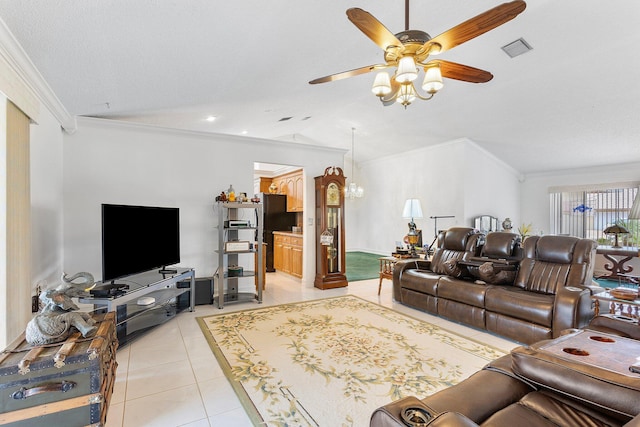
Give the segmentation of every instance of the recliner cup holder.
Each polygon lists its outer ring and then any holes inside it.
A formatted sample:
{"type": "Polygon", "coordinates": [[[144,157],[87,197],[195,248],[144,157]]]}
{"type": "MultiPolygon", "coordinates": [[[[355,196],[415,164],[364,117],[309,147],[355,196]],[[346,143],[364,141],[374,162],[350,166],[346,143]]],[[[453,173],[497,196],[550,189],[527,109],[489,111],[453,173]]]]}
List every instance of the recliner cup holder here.
{"type": "Polygon", "coordinates": [[[409,407],[402,409],[400,414],[403,422],[406,426],[413,427],[425,427],[432,418],[432,414],[424,408],[420,407],[409,407]]]}
{"type": "Polygon", "coordinates": [[[577,356],[588,356],[591,354],[587,351],[582,349],[576,348],[564,348],[561,350],[569,354],[577,356]]]}
{"type": "Polygon", "coordinates": [[[589,338],[592,340],[599,342],[609,343],[613,343],[616,341],[612,338],[600,336],[590,336],[589,338]]]}

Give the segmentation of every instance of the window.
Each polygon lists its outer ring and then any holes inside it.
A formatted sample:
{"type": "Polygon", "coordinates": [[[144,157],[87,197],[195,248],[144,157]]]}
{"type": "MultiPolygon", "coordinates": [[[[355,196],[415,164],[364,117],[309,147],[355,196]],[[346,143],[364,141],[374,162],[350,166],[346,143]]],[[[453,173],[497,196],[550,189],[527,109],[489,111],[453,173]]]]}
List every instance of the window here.
{"type": "Polygon", "coordinates": [[[586,186],[564,187],[550,187],[550,197],[551,233],[556,234],[561,234],[593,239],[602,244],[611,244],[614,236],[604,236],[603,231],[606,227],[616,224],[623,226],[631,233],[627,235],[619,235],[619,240],[623,246],[638,246],[640,236],[638,220],[629,220],[628,216],[635,197],[638,192],[638,182],[586,186]]]}

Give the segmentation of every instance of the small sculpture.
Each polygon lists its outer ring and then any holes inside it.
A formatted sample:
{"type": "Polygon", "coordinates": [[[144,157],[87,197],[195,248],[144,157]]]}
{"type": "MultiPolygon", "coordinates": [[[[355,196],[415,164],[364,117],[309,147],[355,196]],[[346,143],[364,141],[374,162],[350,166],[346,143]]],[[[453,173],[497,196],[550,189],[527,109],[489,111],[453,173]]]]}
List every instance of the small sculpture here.
{"type": "Polygon", "coordinates": [[[85,337],[92,335],[97,329],[95,322],[88,313],[72,311],[80,309],[72,300],[72,298],[84,295],[95,285],[94,277],[88,272],[81,272],[69,277],[64,272],[61,279],[63,283],[53,289],[49,289],[42,292],[39,297],[44,306],[27,325],[25,333],[26,340],[31,346],[50,344],[66,340],[73,332],[74,327],[85,337]],[[84,278],[84,282],[76,283],[72,282],[79,278],[84,278]]]}

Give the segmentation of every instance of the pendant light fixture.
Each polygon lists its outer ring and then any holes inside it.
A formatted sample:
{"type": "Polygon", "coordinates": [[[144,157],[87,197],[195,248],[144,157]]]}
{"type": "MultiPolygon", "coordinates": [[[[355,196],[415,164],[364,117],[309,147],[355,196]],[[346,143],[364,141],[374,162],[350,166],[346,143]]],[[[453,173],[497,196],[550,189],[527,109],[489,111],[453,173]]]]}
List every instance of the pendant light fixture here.
{"type": "Polygon", "coordinates": [[[361,186],[357,186],[355,182],[355,132],[355,128],[352,128],[352,148],[351,152],[352,162],[352,168],[351,173],[352,177],[349,185],[345,187],[345,196],[349,198],[349,199],[360,198],[363,196],[364,190],[361,186]]]}

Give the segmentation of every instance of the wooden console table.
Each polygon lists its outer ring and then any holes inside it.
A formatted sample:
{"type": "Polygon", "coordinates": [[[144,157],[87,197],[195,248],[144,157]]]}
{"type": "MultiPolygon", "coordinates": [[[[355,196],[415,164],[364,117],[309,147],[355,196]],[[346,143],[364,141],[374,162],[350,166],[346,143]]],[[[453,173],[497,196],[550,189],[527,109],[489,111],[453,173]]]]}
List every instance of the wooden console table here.
{"type": "Polygon", "coordinates": [[[627,274],[633,271],[633,267],[624,264],[635,257],[639,257],[639,249],[636,247],[625,247],[615,248],[611,246],[598,246],[596,252],[598,254],[602,254],[606,260],[611,261],[603,266],[606,270],[611,272],[611,274],[598,276],[597,279],[603,279],[623,281],[628,281],[637,284],[639,284],[638,278],[627,274]],[[619,259],[614,257],[616,256],[620,257],[619,259]]]}

